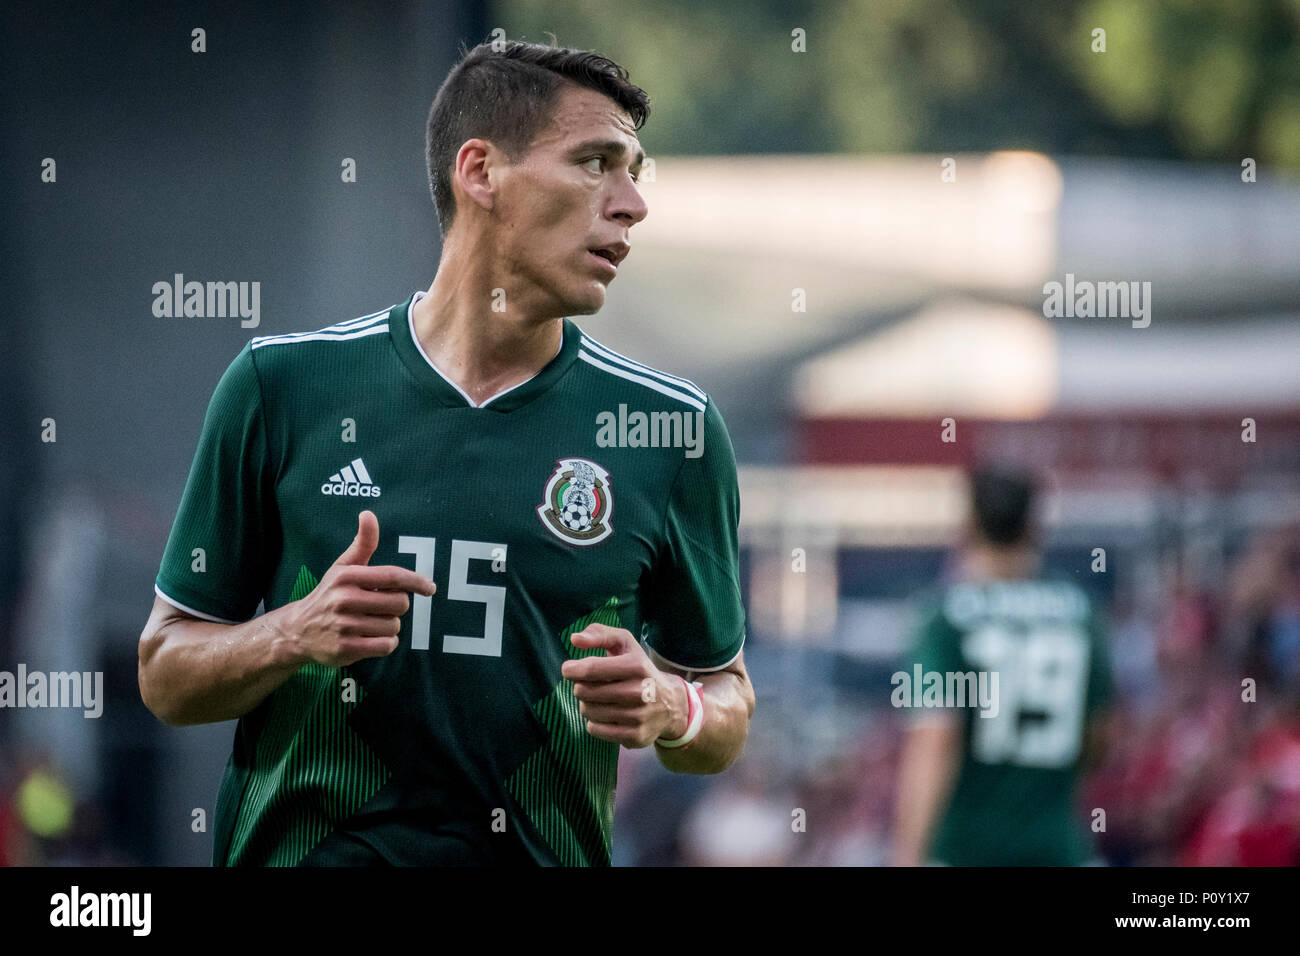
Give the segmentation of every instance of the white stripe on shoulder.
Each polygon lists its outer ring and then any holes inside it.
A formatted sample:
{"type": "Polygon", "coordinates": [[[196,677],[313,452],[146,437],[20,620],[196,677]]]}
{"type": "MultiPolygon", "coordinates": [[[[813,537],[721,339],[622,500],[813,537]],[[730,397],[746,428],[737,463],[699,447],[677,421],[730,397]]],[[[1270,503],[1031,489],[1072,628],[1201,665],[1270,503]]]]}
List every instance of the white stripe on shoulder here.
{"type": "Polygon", "coordinates": [[[256,349],[267,345],[290,344],[311,341],[339,341],[359,338],[388,331],[387,313],[382,317],[370,320],[364,325],[351,329],[337,330],[333,327],[313,332],[287,333],[283,335],[269,336],[252,339],[251,348],[256,349]]]}
{"type": "Polygon", "coordinates": [[[584,332],[581,336],[582,344],[586,346],[595,354],[609,361],[623,366],[636,372],[654,377],[694,395],[702,401],[707,401],[707,394],[692,382],[686,379],[652,368],[614,351],[594,340],[584,332]]]}
{"type": "Polygon", "coordinates": [[[252,338],[253,347],[271,340],[288,340],[305,338],[309,336],[333,333],[343,333],[373,325],[387,320],[392,307],[371,314],[351,319],[316,330],[280,333],[252,338]]]}
{"type": "Polygon", "coordinates": [[[314,334],[337,331],[341,332],[363,327],[386,319],[391,311],[391,307],[365,316],[344,321],[321,329],[299,332],[278,333],[271,335],[255,337],[253,342],[274,338],[285,338],[300,337],[314,334]]]}
{"type": "Polygon", "coordinates": [[[358,327],[367,324],[372,320],[385,318],[390,314],[392,307],[389,307],[364,316],[342,322],[327,328],[337,328],[344,329],[358,327]]]}
{"type": "Polygon", "coordinates": [[[614,375],[638,383],[691,406],[702,412],[706,411],[704,402],[696,399],[693,395],[678,391],[664,383],[655,379],[635,373],[623,367],[610,364],[594,357],[584,350],[580,349],[578,355],[579,359],[614,375]]]}

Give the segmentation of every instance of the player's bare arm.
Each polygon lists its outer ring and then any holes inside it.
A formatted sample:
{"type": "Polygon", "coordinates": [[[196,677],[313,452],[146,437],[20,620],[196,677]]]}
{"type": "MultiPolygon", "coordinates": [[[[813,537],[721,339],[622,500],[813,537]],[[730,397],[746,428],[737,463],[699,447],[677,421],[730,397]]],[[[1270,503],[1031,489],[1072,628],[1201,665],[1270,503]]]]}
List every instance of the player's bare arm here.
{"type": "MultiPolygon", "coordinates": [[[[732,663],[722,670],[702,674],[682,671],[661,660],[657,662],[662,673],[672,674],[700,684],[706,716],[698,738],[689,747],[676,749],[656,748],[661,763],[671,771],[686,773],[715,773],[724,770],[740,756],[746,739],[755,704],[755,697],[741,653],[732,663]]],[[[680,734],[686,727],[683,723],[664,735],[669,737],[680,734]]]]}
{"type": "Polygon", "coordinates": [[[897,800],[895,834],[892,863],[896,866],[918,866],[925,862],[931,844],[934,828],[949,798],[959,765],[961,749],[961,723],[949,715],[935,714],[912,726],[907,733],[900,762],[900,781],[897,800]]]}
{"type": "MultiPolygon", "coordinates": [[[[607,654],[564,662],[561,675],[573,682],[573,691],[591,735],[634,749],[652,745],[657,739],[678,739],[687,732],[689,705],[684,681],[692,676],[651,658],[628,630],[593,623],[570,637],[576,648],[604,648],[607,654]]],[[[724,771],[742,752],[754,706],[754,696],[741,655],[726,669],[694,678],[703,686],[705,718],[698,736],[685,748],[656,748],[663,765],[674,772],[708,774],[724,771]]]]}
{"type": "Polygon", "coordinates": [[[410,607],[409,592],[432,596],[436,587],[429,578],[397,566],[367,566],[378,544],[378,520],[372,512],[362,511],[357,535],[309,595],[242,624],[228,625],[201,620],[157,597],[140,639],[138,677],[142,698],[153,714],[171,725],[187,725],[236,719],[251,711],[310,660],[336,667],[391,653],[397,647],[401,618],[410,607]]]}

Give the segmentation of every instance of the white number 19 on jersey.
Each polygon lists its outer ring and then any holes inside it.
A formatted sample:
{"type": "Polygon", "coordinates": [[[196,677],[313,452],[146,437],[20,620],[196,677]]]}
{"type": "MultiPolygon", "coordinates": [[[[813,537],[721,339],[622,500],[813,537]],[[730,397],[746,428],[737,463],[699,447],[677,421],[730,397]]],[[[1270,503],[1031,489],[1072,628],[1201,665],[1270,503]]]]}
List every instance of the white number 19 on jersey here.
{"type": "Polygon", "coordinates": [[[972,748],[975,758],[985,763],[1004,763],[1047,768],[1064,767],[1076,759],[1080,749],[1089,649],[1085,633],[1069,626],[1044,627],[1019,633],[1000,623],[991,623],[967,633],[961,645],[966,659],[982,670],[998,673],[999,708],[995,717],[972,716],[972,748]]]}

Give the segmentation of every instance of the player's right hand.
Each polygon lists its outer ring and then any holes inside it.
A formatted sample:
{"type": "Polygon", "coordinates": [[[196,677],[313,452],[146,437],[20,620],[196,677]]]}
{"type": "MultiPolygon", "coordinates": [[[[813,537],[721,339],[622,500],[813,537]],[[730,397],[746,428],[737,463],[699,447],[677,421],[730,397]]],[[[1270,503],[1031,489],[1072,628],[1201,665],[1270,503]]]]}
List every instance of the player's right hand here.
{"type": "Polygon", "coordinates": [[[299,642],[297,649],[301,657],[334,667],[344,666],[363,659],[388,655],[397,648],[402,617],[410,607],[409,593],[432,595],[436,589],[434,582],[410,569],[391,565],[371,567],[367,564],[377,548],[379,537],[378,520],[372,511],[360,512],[358,532],[354,540],[327,571],[309,595],[285,607],[293,610],[288,617],[286,630],[299,642]]]}

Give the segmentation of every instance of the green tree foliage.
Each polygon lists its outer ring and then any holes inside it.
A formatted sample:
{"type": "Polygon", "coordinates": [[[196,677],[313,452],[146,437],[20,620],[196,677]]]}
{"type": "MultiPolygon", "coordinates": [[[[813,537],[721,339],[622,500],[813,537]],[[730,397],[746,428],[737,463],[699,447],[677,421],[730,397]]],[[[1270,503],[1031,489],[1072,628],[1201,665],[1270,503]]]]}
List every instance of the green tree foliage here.
{"type": "Polygon", "coordinates": [[[1056,154],[1088,154],[1231,162],[1253,155],[1262,165],[1300,171],[1300,0],[825,0],[709,0],[704,3],[590,0],[497,0],[490,17],[512,37],[549,43],[548,30],[564,45],[593,48],[616,59],[651,93],[654,115],[642,138],[652,151],[682,154],[794,152],[958,152],[1024,147],[1056,154]],[[795,29],[806,31],[807,52],[792,51],[795,29]],[[1105,30],[1105,52],[1094,52],[1095,29],[1105,30]]]}

